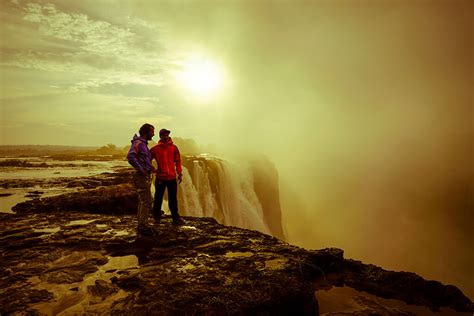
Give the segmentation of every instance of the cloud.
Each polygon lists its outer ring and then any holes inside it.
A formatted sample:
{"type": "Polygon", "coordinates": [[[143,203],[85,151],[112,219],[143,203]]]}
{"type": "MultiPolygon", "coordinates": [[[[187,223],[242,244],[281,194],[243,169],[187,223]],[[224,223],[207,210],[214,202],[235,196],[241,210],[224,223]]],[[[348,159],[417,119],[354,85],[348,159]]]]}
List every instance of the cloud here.
{"type": "Polygon", "coordinates": [[[97,93],[107,90],[108,86],[116,84],[123,85],[141,85],[155,88],[164,85],[166,74],[166,67],[171,64],[166,56],[166,51],[160,35],[163,31],[162,27],[138,18],[129,17],[120,25],[99,19],[94,19],[83,13],[69,12],[65,9],[60,10],[55,4],[28,3],[23,6],[5,6],[6,13],[9,17],[3,27],[21,35],[21,41],[15,41],[14,35],[10,33],[6,43],[1,46],[0,57],[0,66],[13,67],[38,70],[46,72],[53,72],[68,78],[62,88],[74,92],[85,90],[97,93]],[[26,48],[21,45],[26,42],[32,43],[26,48]]]}
{"type": "Polygon", "coordinates": [[[130,44],[133,44],[134,34],[128,29],[112,25],[108,22],[89,19],[87,15],[79,13],[67,13],[59,11],[53,4],[47,4],[43,6],[37,3],[28,3],[24,9],[24,13],[23,20],[39,24],[39,32],[44,36],[50,36],[55,38],[78,43],[81,49],[99,55],[117,55],[126,56],[133,55],[134,51],[130,49],[130,44]]]}

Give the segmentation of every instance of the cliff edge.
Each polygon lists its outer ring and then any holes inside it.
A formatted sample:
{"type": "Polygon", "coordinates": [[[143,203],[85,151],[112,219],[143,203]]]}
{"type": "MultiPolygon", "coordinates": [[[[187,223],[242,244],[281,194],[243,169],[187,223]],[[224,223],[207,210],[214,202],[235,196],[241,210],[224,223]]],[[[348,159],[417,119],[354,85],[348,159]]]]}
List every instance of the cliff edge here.
{"type": "MultiPolygon", "coordinates": [[[[122,195],[110,187],[84,191],[80,194],[36,200],[20,204],[15,208],[16,214],[0,214],[2,229],[0,236],[0,248],[2,255],[0,278],[0,313],[56,314],[62,312],[74,314],[190,314],[290,314],[317,315],[322,307],[318,301],[324,298],[317,295],[335,287],[348,287],[359,293],[366,293],[379,298],[398,300],[409,306],[419,305],[431,312],[474,312],[474,305],[458,288],[435,281],[428,281],[413,273],[388,271],[376,266],[345,258],[341,249],[331,248],[316,250],[308,250],[294,246],[271,236],[256,231],[221,225],[211,218],[185,217],[186,226],[173,226],[168,216],[157,226],[158,236],[144,238],[135,236],[136,216],[122,213],[109,214],[93,203],[94,192],[103,197],[103,203],[110,202],[111,208],[119,210],[128,205],[114,200],[107,192],[116,192],[116,198],[122,195]]],[[[361,309],[350,314],[414,315],[409,311],[385,305],[367,298],[361,309]]]]}

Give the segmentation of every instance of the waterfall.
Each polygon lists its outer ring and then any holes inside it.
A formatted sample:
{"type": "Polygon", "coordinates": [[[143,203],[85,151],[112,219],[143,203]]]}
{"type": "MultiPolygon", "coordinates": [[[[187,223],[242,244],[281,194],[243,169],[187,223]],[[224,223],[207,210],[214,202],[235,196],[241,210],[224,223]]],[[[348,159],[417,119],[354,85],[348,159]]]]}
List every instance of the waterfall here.
{"type": "Polygon", "coordinates": [[[261,204],[254,186],[254,176],[250,165],[237,164],[209,157],[198,156],[183,158],[183,181],[179,187],[179,207],[181,215],[198,216],[206,216],[214,218],[223,224],[256,230],[271,234],[265,219],[261,204]]]}
{"type": "Polygon", "coordinates": [[[205,167],[204,163],[197,160],[193,162],[194,183],[196,183],[196,189],[199,194],[200,201],[203,201],[203,216],[215,217],[215,213],[218,209],[218,205],[215,199],[215,194],[211,190],[209,178],[209,173],[205,172],[203,166],[205,167]]]}
{"type": "Polygon", "coordinates": [[[253,178],[250,169],[226,162],[218,165],[219,171],[218,176],[219,178],[220,194],[224,216],[224,224],[253,229],[268,233],[270,232],[264,221],[262,207],[255,192],[253,184],[253,178]]]}
{"type": "Polygon", "coordinates": [[[183,180],[181,186],[185,194],[184,193],[185,198],[182,200],[183,204],[180,208],[185,210],[186,215],[195,216],[203,216],[203,209],[200,203],[198,191],[194,185],[190,175],[187,169],[183,167],[183,180]]]}

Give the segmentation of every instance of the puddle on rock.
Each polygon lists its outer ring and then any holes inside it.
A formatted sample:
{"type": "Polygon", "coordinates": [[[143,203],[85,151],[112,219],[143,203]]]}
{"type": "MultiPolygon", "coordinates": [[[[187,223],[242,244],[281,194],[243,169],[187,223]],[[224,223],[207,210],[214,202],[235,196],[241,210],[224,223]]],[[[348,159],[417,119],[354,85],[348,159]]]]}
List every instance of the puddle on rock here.
{"type": "Polygon", "coordinates": [[[125,236],[131,234],[128,231],[124,230],[118,230],[114,232],[116,233],[115,234],[114,236],[116,237],[121,236],[125,236]]]}
{"type": "Polygon", "coordinates": [[[250,257],[254,255],[254,253],[252,252],[227,252],[225,255],[225,257],[229,258],[242,257],[250,257]]]}
{"type": "Polygon", "coordinates": [[[109,261],[105,264],[99,267],[95,272],[85,275],[81,282],[65,283],[59,284],[49,283],[41,280],[38,276],[30,277],[27,281],[36,289],[44,289],[50,292],[54,295],[54,299],[48,302],[33,304],[31,307],[39,311],[40,314],[53,315],[60,313],[68,315],[93,314],[97,314],[107,313],[114,302],[127,297],[129,293],[119,288],[114,292],[103,299],[99,297],[92,295],[87,286],[94,286],[99,279],[112,287],[111,278],[120,275],[116,272],[123,270],[138,268],[138,258],[134,255],[118,257],[108,257],[109,261]]]}
{"type": "Polygon", "coordinates": [[[267,269],[276,270],[284,268],[284,267],[288,260],[285,258],[279,258],[275,259],[267,260],[265,262],[265,268],[267,269]]]}
{"type": "Polygon", "coordinates": [[[364,314],[388,315],[406,314],[423,316],[434,315],[472,315],[469,313],[460,313],[448,308],[441,308],[439,312],[434,312],[423,306],[409,305],[400,300],[383,298],[345,286],[341,287],[334,287],[328,290],[320,290],[314,293],[319,303],[319,311],[320,315],[364,314]]]}
{"type": "Polygon", "coordinates": [[[120,230],[110,229],[103,233],[106,234],[113,234],[113,237],[117,237],[130,235],[130,232],[126,230],[120,230]]]}
{"type": "Polygon", "coordinates": [[[91,223],[95,221],[95,219],[91,220],[75,220],[71,221],[67,224],[65,225],[68,226],[74,226],[85,225],[91,223]]]}
{"type": "Polygon", "coordinates": [[[33,229],[34,232],[40,232],[47,233],[51,234],[56,233],[60,231],[60,227],[55,227],[53,228],[47,228],[37,229],[33,229]]]}
{"type": "Polygon", "coordinates": [[[194,248],[203,248],[211,246],[216,244],[223,243],[231,243],[234,241],[220,239],[219,240],[211,241],[213,242],[208,242],[208,243],[197,246],[194,248]]]}
{"type": "Polygon", "coordinates": [[[190,263],[187,263],[186,265],[180,268],[178,268],[179,271],[184,272],[189,271],[187,270],[192,270],[196,268],[196,266],[190,263]]]}
{"type": "Polygon", "coordinates": [[[186,226],[180,226],[181,229],[194,230],[198,229],[197,228],[193,226],[188,226],[184,225],[186,226]]]}
{"type": "Polygon", "coordinates": [[[123,256],[109,257],[109,259],[108,263],[101,267],[102,269],[107,270],[115,269],[120,270],[124,270],[132,268],[137,268],[139,264],[138,259],[138,257],[134,255],[126,255],[128,256],[123,256]]]}

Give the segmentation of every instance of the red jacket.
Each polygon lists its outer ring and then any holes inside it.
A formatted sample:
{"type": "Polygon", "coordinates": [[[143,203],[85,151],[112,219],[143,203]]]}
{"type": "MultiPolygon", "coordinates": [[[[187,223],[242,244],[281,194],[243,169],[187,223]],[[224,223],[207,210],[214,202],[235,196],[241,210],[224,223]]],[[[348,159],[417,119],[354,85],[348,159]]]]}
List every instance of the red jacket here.
{"type": "Polygon", "coordinates": [[[160,179],[165,179],[167,180],[176,179],[177,174],[176,173],[177,170],[178,175],[182,175],[182,167],[181,162],[180,153],[177,146],[173,144],[172,138],[169,138],[168,142],[165,143],[160,140],[157,145],[151,148],[151,152],[152,158],[156,160],[158,165],[156,177],[160,179]]]}

